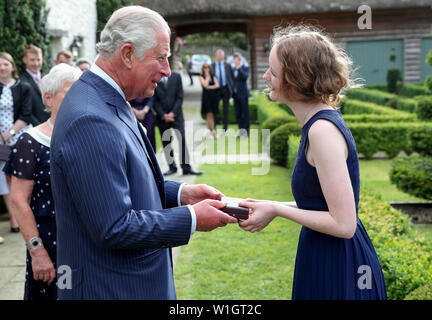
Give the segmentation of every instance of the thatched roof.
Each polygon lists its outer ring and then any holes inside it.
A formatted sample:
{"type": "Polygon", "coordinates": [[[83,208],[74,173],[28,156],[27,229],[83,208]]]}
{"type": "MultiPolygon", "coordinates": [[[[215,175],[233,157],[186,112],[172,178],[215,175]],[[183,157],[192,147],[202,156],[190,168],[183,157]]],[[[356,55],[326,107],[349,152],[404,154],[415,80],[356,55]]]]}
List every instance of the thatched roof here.
{"type": "Polygon", "coordinates": [[[189,15],[196,15],[210,13],[249,16],[274,15],[300,14],[330,12],[357,12],[357,8],[362,4],[366,4],[370,6],[372,10],[390,9],[426,7],[432,8],[432,0],[367,0],[363,1],[359,0],[135,0],[134,3],[148,7],[167,17],[189,15]]]}

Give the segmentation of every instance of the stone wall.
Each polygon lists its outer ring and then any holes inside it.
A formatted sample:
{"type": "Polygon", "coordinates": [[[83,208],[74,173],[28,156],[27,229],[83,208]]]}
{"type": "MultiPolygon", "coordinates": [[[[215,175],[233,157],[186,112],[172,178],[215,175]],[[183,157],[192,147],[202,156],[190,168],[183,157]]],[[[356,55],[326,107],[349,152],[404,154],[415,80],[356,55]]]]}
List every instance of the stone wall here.
{"type": "Polygon", "coordinates": [[[47,6],[50,10],[48,17],[48,28],[52,37],[52,56],[54,60],[58,52],[67,49],[69,50],[75,36],[81,36],[82,39],[79,57],[84,57],[92,61],[96,55],[96,51],[95,47],[96,37],[97,19],[96,0],[46,0],[47,6]]]}

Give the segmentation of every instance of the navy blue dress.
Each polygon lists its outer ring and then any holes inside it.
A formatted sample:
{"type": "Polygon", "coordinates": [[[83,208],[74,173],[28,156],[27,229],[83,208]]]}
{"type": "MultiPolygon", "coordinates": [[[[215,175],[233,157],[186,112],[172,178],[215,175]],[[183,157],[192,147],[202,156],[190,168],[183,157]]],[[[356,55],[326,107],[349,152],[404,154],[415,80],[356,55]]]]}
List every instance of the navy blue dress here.
{"type": "MultiPolygon", "coordinates": [[[[16,144],[12,149],[10,157],[3,170],[6,174],[15,176],[18,178],[35,181],[30,201],[30,206],[34,214],[37,227],[44,246],[50,257],[56,270],[56,224],[54,203],[51,190],[50,173],[50,156],[49,137],[42,134],[35,127],[20,136],[16,144]]],[[[49,286],[46,282],[34,280],[30,254],[27,252],[26,269],[26,277],[24,295],[24,300],[57,300],[57,288],[55,279],[49,286]]]]}
{"type": "Polygon", "coordinates": [[[358,216],[359,188],[360,188],[359,161],[354,140],[351,133],[338,110],[321,110],[310,119],[302,128],[301,139],[292,177],[292,190],[297,205],[300,209],[322,211],[328,211],[328,207],[322,192],[316,169],[309,164],[306,159],[306,149],[308,141],[308,132],[312,124],[319,119],[325,119],[330,121],[339,128],[346,140],[349,152],[347,160],[347,164],[355,198],[357,217],[357,229],[352,239],[338,238],[315,231],[303,226],[299,237],[294,276],[292,298],[297,300],[312,299],[362,299],[371,300],[387,298],[383,274],[376,253],[369,237],[358,216]]]}

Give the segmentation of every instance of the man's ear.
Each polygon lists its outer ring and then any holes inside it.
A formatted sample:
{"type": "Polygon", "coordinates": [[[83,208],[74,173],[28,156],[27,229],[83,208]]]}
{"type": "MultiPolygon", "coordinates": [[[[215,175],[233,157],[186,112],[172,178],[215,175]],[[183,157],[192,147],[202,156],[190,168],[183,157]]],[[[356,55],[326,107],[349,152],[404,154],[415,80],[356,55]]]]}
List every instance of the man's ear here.
{"type": "Polygon", "coordinates": [[[51,96],[48,92],[44,92],[43,95],[44,101],[46,106],[50,108],[52,107],[52,101],[51,96]]]}
{"type": "Polygon", "coordinates": [[[120,57],[122,62],[127,69],[131,69],[132,68],[134,64],[136,59],[133,45],[130,43],[125,43],[120,49],[120,57]]]}

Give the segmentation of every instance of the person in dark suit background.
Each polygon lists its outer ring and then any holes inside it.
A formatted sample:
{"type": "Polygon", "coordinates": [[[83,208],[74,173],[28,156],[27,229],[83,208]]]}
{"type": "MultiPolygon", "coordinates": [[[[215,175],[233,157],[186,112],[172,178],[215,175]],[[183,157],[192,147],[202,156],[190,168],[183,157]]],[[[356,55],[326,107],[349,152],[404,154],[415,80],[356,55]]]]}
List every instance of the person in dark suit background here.
{"type": "Polygon", "coordinates": [[[247,137],[249,134],[250,120],[248,100],[250,94],[247,85],[247,81],[249,74],[249,67],[242,63],[242,59],[240,54],[234,52],[233,60],[235,67],[233,71],[233,91],[234,105],[239,132],[238,137],[247,137]]]}
{"type": "Polygon", "coordinates": [[[128,6],[117,10],[113,13],[102,31],[97,48],[99,55],[94,63],[71,88],[65,97],[57,115],[51,142],[51,178],[57,223],[57,264],[62,273],[58,280],[58,299],[148,299],[157,300],[176,299],[172,268],[171,247],[187,244],[195,231],[208,231],[238,220],[218,210],[226,205],[220,201],[223,195],[217,190],[207,185],[190,185],[164,179],[147,136],[135,117],[128,101],[137,98],[151,97],[162,77],[169,77],[171,72],[168,62],[171,32],[167,23],[159,13],[141,6],[128,6]],[[61,281],[66,277],[71,282],[61,281]]]}
{"type": "Polygon", "coordinates": [[[229,119],[229,100],[233,93],[233,83],[232,70],[230,64],[224,61],[225,55],[224,51],[222,49],[218,49],[215,54],[215,62],[212,63],[212,68],[217,78],[220,87],[218,96],[217,105],[219,105],[221,99],[223,103],[223,130],[226,131],[228,127],[229,119]]]}
{"type": "Polygon", "coordinates": [[[184,121],[182,108],[183,100],[183,88],[180,73],[172,72],[171,76],[162,78],[155,90],[154,99],[154,107],[157,115],[156,122],[159,128],[162,140],[165,158],[169,166],[169,170],[163,175],[170,175],[177,172],[177,168],[174,157],[172,145],[173,136],[171,130],[173,128],[179,142],[180,150],[180,164],[184,175],[190,174],[197,175],[203,174],[202,172],[193,170],[190,164],[189,152],[186,145],[184,121]]]}
{"type": "Polygon", "coordinates": [[[155,120],[154,116],[152,112],[154,101],[154,97],[148,98],[137,98],[129,101],[132,107],[133,112],[137,118],[146,129],[147,131],[146,133],[152,146],[154,151],[156,152],[155,130],[154,128],[155,124],[155,120]]]}
{"type": "Polygon", "coordinates": [[[32,45],[28,45],[25,50],[23,60],[26,66],[26,71],[21,74],[20,80],[29,84],[30,86],[31,99],[32,107],[30,123],[34,126],[36,126],[46,121],[50,117],[50,113],[45,111],[45,106],[42,100],[42,97],[40,89],[41,77],[43,76],[40,71],[42,66],[43,61],[42,56],[42,50],[36,46],[32,45]]]}

